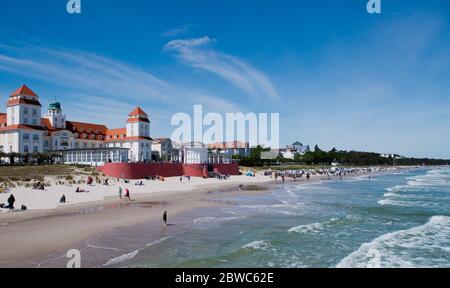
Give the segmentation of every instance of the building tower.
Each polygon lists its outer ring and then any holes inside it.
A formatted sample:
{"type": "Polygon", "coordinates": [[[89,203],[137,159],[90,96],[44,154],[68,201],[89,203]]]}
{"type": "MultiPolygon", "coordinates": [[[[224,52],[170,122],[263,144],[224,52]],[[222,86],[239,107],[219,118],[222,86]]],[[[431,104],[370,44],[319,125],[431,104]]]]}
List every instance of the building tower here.
{"type": "Polygon", "coordinates": [[[46,115],[45,114],[45,118],[49,119],[50,122],[53,128],[66,129],[66,116],[62,113],[61,104],[56,101],[50,104],[46,115]]]}
{"type": "Polygon", "coordinates": [[[130,113],[129,113],[126,126],[126,139],[129,141],[130,149],[129,159],[132,161],[146,161],[151,160],[151,150],[152,140],[150,137],[150,122],[146,113],[139,107],[137,107],[130,113]]]}
{"type": "Polygon", "coordinates": [[[129,137],[145,137],[149,138],[150,136],[150,122],[148,118],[148,116],[140,107],[136,107],[133,111],[129,113],[127,121],[126,130],[126,136],[129,137]]]}
{"type": "Polygon", "coordinates": [[[11,94],[7,103],[7,126],[23,125],[32,126],[41,126],[41,105],[39,101],[38,96],[29,88],[25,85],[23,85],[11,94]]]}

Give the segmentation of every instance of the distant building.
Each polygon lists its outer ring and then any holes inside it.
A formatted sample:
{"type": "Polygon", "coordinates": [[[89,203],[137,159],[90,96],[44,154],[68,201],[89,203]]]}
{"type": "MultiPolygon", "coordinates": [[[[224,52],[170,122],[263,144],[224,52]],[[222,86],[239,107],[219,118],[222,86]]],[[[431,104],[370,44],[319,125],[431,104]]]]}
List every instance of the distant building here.
{"type": "Polygon", "coordinates": [[[294,160],[296,154],[296,150],[288,148],[281,148],[280,151],[281,156],[286,159],[294,160]]]}
{"type": "Polygon", "coordinates": [[[298,142],[294,142],[291,147],[292,147],[292,149],[296,151],[296,153],[303,155],[304,154],[307,152],[309,152],[308,150],[308,146],[303,145],[302,143],[297,141],[298,142]]]}
{"type": "Polygon", "coordinates": [[[171,161],[174,150],[174,148],[172,142],[170,138],[155,138],[152,144],[152,150],[153,156],[154,154],[153,160],[160,160],[171,161]]]}
{"type": "Polygon", "coordinates": [[[297,141],[298,142],[295,142],[291,145],[284,148],[281,148],[279,149],[280,153],[281,156],[286,159],[294,160],[296,155],[304,155],[307,151],[308,153],[308,146],[305,146],[301,143],[297,141]]]}
{"type": "Polygon", "coordinates": [[[208,150],[206,146],[202,143],[200,142],[191,142],[184,144],[180,147],[179,152],[179,162],[186,164],[207,164],[208,162],[208,150]]]}
{"type": "Polygon", "coordinates": [[[231,141],[229,142],[218,142],[210,144],[208,144],[208,149],[220,151],[226,154],[233,155],[247,156],[249,155],[251,150],[248,142],[236,141],[231,141]]]}

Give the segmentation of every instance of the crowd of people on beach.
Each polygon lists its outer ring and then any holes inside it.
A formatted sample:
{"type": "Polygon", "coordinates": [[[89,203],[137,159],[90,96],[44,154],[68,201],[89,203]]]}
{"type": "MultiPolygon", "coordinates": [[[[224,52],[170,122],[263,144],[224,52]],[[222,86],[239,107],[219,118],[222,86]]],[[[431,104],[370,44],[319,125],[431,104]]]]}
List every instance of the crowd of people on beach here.
{"type": "Polygon", "coordinates": [[[264,171],[262,175],[267,176],[277,181],[281,177],[281,181],[285,181],[285,178],[296,179],[306,178],[306,180],[310,180],[312,176],[316,176],[317,175],[326,177],[330,179],[333,177],[343,179],[343,177],[348,175],[363,174],[368,174],[382,170],[379,168],[340,168],[332,167],[334,168],[310,169],[283,170],[273,170],[269,169],[264,171]]]}

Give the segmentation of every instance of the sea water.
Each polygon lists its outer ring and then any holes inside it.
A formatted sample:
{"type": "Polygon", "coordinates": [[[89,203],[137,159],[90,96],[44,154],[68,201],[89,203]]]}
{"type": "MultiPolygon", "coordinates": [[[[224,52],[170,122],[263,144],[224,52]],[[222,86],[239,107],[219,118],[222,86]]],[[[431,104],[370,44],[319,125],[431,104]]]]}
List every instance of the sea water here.
{"type": "Polygon", "coordinates": [[[236,204],[200,210],[185,216],[188,223],[171,235],[109,260],[104,265],[112,267],[450,267],[450,167],[424,168],[355,178],[326,180],[302,184],[295,182],[273,185],[269,193],[262,195],[235,196],[222,199],[236,204]]]}

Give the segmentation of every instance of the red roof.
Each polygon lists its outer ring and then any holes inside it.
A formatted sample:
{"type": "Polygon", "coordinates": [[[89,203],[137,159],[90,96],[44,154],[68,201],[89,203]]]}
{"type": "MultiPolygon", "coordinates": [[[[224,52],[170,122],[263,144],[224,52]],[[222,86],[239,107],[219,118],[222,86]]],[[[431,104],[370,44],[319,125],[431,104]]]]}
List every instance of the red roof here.
{"type": "Polygon", "coordinates": [[[147,118],[143,118],[140,117],[136,118],[128,118],[127,123],[143,122],[150,123],[150,122],[147,118]]]}
{"type": "Polygon", "coordinates": [[[76,132],[78,139],[101,140],[103,140],[106,135],[108,128],[104,125],[87,123],[70,121],[66,121],[66,129],[56,128],[52,126],[50,121],[46,118],[42,118],[41,121],[43,127],[47,130],[49,135],[62,130],[67,130],[75,134],[76,132]]]}
{"type": "Polygon", "coordinates": [[[213,149],[231,149],[248,148],[249,145],[248,142],[236,141],[232,141],[228,142],[219,142],[208,144],[208,148],[213,149]]]}
{"type": "Polygon", "coordinates": [[[10,100],[9,100],[6,105],[7,107],[16,105],[21,104],[26,104],[30,105],[41,106],[40,102],[38,100],[24,99],[16,99],[18,98],[10,100]]]}
{"type": "Polygon", "coordinates": [[[30,88],[25,85],[22,85],[22,86],[12,93],[10,96],[17,96],[21,95],[26,96],[37,97],[37,96],[30,88]]]}
{"type": "Polygon", "coordinates": [[[3,113],[0,113],[0,125],[4,125],[2,124],[6,125],[7,121],[7,114],[3,113]]]}
{"type": "Polygon", "coordinates": [[[0,131],[6,131],[19,129],[34,130],[44,131],[46,130],[44,127],[40,126],[28,125],[20,124],[18,125],[14,125],[6,126],[2,128],[3,127],[0,127],[0,131]]]}
{"type": "Polygon", "coordinates": [[[74,133],[78,133],[78,138],[91,139],[92,136],[95,135],[105,136],[108,129],[105,125],[87,123],[70,121],[66,121],[66,130],[68,130],[74,133]],[[86,137],[83,137],[84,134],[86,134],[86,137]]]}
{"type": "Polygon", "coordinates": [[[120,128],[116,129],[108,129],[106,132],[106,140],[114,140],[112,139],[120,140],[124,140],[126,136],[126,128],[120,128]]]}
{"type": "Polygon", "coordinates": [[[148,116],[140,107],[136,107],[132,112],[130,112],[128,116],[130,117],[135,116],[148,117],[148,116]]]}
{"type": "Polygon", "coordinates": [[[130,141],[139,140],[154,140],[150,137],[140,136],[132,136],[130,137],[126,137],[125,141],[126,140],[130,141]]]}

